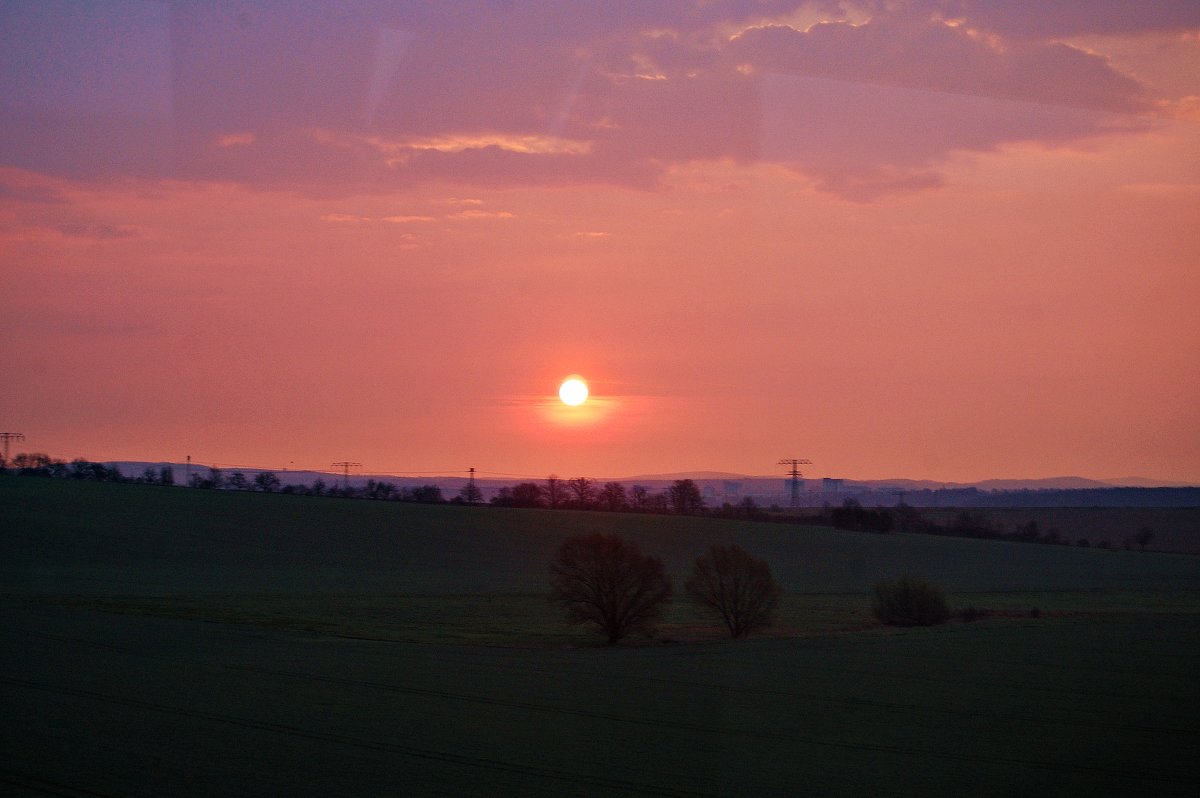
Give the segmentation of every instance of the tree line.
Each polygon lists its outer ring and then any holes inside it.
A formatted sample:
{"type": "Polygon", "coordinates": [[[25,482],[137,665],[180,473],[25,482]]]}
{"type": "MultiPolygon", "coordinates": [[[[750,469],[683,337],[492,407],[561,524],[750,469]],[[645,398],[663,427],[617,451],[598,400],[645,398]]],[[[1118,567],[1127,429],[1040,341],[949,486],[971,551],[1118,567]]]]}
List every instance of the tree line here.
{"type": "Polygon", "coordinates": [[[644,485],[633,485],[629,490],[620,482],[610,481],[602,484],[586,477],[564,479],[552,474],[541,484],[534,482],[523,482],[511,487],[502,487],[489,503],[494,506],[506,507],[595,510],[618,512],[671,513],[686,515],[697,515],[705,509],[705,502],[698,485],[691,479],[676,480],[663,491],[654,492],[644,485]]]}
{"type": "MultiPolygon", "coordinates": [[[[907,532],[949,536],[1086,547],[1093,544],[1087,539],[1068,540],[1055,527],[1043,531],[1033,519],[1007,531],[981,513],[963,509],[944,525],[923,516],[918,509],[903,503],[891,508],[866,508],[855,498],[848,498],[838,507],[827,505],[814,513],[787,513],[774,506],[764,510],[749,496],[735,504],[725,503],[715,509],[707,507],[699,486],[691,479],[678,479],[658,493],[637,483],[628,489],[616,480],[602,483],[586,477],[564,479],[551,473],[542,483],[528,481],[501,488],[487,504],[498,507],[534,508],[690,515],[825,526],[843,530],[878,533],[907,532]]],[[[400,486],[387,481],[371,479],[360,487],[318,477],[312,484],[283,484],[275,471],[260,471],[249,476],[240,469],[227,474],[217,467],[198,466],[188,481],[189,488],[244,491],[435,504],[448,503],[479,505],[484,503],[482,491],[471,481],[448,500],[438,485],[400,486]]],[[[40,453],[19,453],[9,463],[0,458],[0,473],[169,486],[177,484],[172,466],[147,467],[137,476],[124,476],[117,467],[78,458],[69,462],[40,453]]],[[[1124,538],[1124,548],[1145,550],[1156,534],[1145,525],[1124,538]]],[[[1096,548],[1110,548],[1108,541],[1098,541],[1096,548]]]]}

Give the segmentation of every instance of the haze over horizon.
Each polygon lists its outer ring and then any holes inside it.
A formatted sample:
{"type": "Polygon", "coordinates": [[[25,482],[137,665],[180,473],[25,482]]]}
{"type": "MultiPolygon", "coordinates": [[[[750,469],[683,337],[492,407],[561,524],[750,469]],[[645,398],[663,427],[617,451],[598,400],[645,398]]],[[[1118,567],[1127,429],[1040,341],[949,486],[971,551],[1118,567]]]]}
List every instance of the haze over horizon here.
{"type": "Polygon", "coordinates": [[[1200,227],[1200,3],[1017,3],[956,0],[619,4],[463,4],[179,2],[45,0],[0,5],[0,429],[26,433],[24,449],[69,458],[240,463],[301,469],[352,459],[375,473],[481,471],[537,475],[630,475],[707,470],[769,475],[780,457],[809,457],[805,475],[956,482],[1075,475],[1104,481],[1119,473],[1200,485],[1200,227]],[[591,396],[576,408],[558,400],[559,382],[576,373],[587,380],[591,396]]]}

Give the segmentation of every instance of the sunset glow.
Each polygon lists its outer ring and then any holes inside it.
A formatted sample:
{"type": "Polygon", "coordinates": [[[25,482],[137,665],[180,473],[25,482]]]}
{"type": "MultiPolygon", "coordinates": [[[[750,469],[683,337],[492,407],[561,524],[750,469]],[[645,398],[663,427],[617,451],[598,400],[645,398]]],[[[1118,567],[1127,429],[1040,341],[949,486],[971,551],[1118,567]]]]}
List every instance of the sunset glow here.
{"type": "Polygon", "coordinates": [[[702,470],[774,475],[781,456],[809,456],[812,477],[971,479],[1072,475],[1200,482],[1200,234],[1200,4],[1080,4],[904,3],[646,3],[608,11],[562,3],[444,4],[69,3],[50,0],[0,9],[0,426],[25,433],[27,449],[64,457],[315,467],[350,459],[373,471],[621,475],[702,470]],[[577,369],[592,380],[592,395],[559,392],[551,387],[577,369]]]}

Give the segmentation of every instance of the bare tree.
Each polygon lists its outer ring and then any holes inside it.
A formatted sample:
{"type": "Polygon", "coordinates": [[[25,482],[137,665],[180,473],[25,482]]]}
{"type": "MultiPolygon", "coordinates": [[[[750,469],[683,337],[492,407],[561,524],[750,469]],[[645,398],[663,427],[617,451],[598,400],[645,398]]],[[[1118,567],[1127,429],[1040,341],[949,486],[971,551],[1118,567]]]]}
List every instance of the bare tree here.
{"type": "Polygon", "coordinates": [[[600,501],[605,508],[612,512],[617,512],[625,509],[628,504],[625,488],[620,482],[606,482],[600,492],[600,501]]]}
{"type": "Polygon", "coordinates": [[[567,486],[573,495],[573,500],[576,505],[581,508],[588,508],[594,504],[596,496],[596,488],[594,480],[584,477],[579,477],[568,480],[567,486]]]}
{"type": "Polygon", "coordinates": [[[264,471],[256,474],[253,481],[254,489],[262,492],[271,493],[281,488],[281,482],[275,473],[270,471],[264,471]]]}
{"type": "Polygon", "coordinates": [[[695,605],[705,612],[722,620],[733,638],[742,637],[755,629],[770,625],[771,616],[784,592],[773,578],[767,561],[752,556],[735,544],[728,547],[714,546],[695,561],[693,573],[685,583],[684,589],[695,605]]]}
{"type": "Polygon", "coordinates": [[[543,491],[548,506],[552,509],[556,509],[561,505],[565,498],[565,491],[561,479],[555,474],[551,474],[546,481],[546,485],[543,491]]]}
{"type": "Polygon", "coordinates": [[[692,479],[682,479],[674,482],[668,489],[669,500],[672,508],[675,513],[686,515],[695,514],[703,507],[703,499],[699,488],[692,479]]]}
{"type": "Polygon", "coordinates": [[[564,606],[569,624],[593,623],[599,626],[611,646],[633,631],[649,631],[674,592],[660,558],[642,555],[635,543],[626,541],[616,534],[595,533],[566,539],[559,548],[551,565],[552,579],[552,598],[564,606]]]}

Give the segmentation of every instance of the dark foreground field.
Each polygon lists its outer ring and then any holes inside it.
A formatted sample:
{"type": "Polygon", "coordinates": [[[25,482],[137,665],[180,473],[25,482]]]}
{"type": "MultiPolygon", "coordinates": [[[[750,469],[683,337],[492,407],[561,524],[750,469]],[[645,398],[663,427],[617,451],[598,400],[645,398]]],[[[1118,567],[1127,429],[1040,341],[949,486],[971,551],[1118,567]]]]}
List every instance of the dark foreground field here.
{"type": "Polygon", "coordinates": [[[19,795],[936,795],[1023,794],[1192,795],[1200,785],[1200,559],[1189,557],[679,519],[398,505],[27,479],[0,479],[0,713],[0,792],[19,795]],[[691,558],[712,542],[735,541],[767,558],[790,592],[783,637],[727,642],[661,642],[705,638],[700,620],[678,604],[660,637],[613,649],[594,646],[583,632],[564,629],[543,597],[549,553],[565,535],[595,529],[621,531],[664,558],[678,582],[691,558]],[[911,572],[948,586],[953,602],[1011,610],[1004,618],[904,632],[884,631],[871,622],[864,594],[874,577],[911,572]]]}

